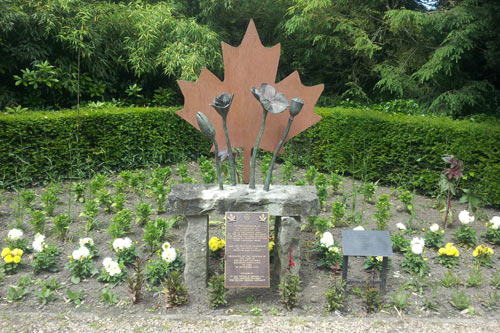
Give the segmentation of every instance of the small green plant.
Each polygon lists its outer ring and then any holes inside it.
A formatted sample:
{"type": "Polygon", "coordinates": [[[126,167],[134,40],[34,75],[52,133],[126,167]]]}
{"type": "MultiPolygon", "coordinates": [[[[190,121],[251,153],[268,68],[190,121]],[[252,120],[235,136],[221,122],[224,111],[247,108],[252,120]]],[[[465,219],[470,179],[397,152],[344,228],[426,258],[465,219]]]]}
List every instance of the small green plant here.
{"type": "Polygon", "coordinates": [[[487,229],[483,236],[489,243],[497,245],[500,245],[500,216],[494,216],[486,225],[487,229]]]}
{"type": "Polygon", "coordinates": [[[74,284],[78,284],[81,280],[97,274],[98,270],[94,267],[92,259],[89,250],[85,247],[81,247],[74,251],[70,257],[70,262],[64,267],[70,271],[72,276],[71,280],[74,284]]]}
{"type": "Polygon", "coordinates": [[[425,232],[424,236],[425,242],[425,246],[429,248],[431,248],[437,250],[443,246],[444,244],[444,230],[439,228],[438,224],[433,224],[429,229],[429,230],[425,232]]]}
{"type": "Polygon", "coordinates": [[[30,190],[22,190],[19,194],[19,200],[20,198],[22,208],[29,210],[32,210],[33,208],[33,203],[36,199],[36,196],[34,192],[30,190]]]}
{"type": "Polygon", "coordinates": [[[378,230],[386,230],[387,228],[387,224],[390,218],[390,210],[391,204],[389,201],[389,197],[385,194],[381,194],[383,195],[380,195],[376,204],[376,211],[374,215],[375,220],[376,220],[378,230]]]}
{"type": "Polygon", "coordinates": [[[447,243],[445,246],[439,249],[438,254],[439,254],[438,259],[439,263],[448,268],[450,268],[455,267],[458,263],[459,252],[457,248],[452,244],[454,243],[447,243]]]}
{"type": "Polygon", "coordinates": [[[345,291],[345,281],[338,278],[333,278],[333,280],[325,295],[326,299],[326,311],[332,312],[333,311],[340,310],[344,308],[345,291]]]}
{"type": "Polygon", "coordinates": [[[109,284],[110,288],[114,288],[118,284],[124,281],[128,273],[123,269],[123,264],[115,261],[110,257],[106,257],[103,261],[103,269],[97,279],[98,282],[105,283],[109,284]]]}
{"type": "Polygon", "coordinates": [[[89,185],[89,190],[92,195],[98,194],[96,193],[105,189],[105,187],[109,185],[109,180],[105,175],[101,174],[97,174],[90,180],[89,185]]]}
{"type": "Polygon", "coordinates": [[[409,273],[420,277],[424,276],[428,274],[430,270],[430,266],[426,263],[427,258],[425,258],[420,254],[416,254],[411,251],[407,251],[405,254],[405,258],[401,264],[403,269],[409,273]]]}
{"type": "Polygon", "coordinates": [[[84,295],[84,293],[82,289],[81,289],[78,291],[72,291],[72,290],[68,288],[69,289],[66,289],[67,300],[65,297],[65,301],[71,303],[72,303],[77,307],[81,305],[83,301],[84,295]]]}
{"type": "Polygon", "coordinates": [[[477,241],[476,230],[468,226],[460,226],[456,231],[454,235],[456,240],[459,245],[468,248],[475,246],[477,241]]]}
{"type": "Polygon", "coordinates": [[[20,277],[17,285],[20,287],[28,287],[32,285],[33,283],[33,281],[29,275],[25,275],[21,277],[20,277]]]}
{"type": "Polygon", "coordinates": [[[410,240],[406,239],[403,234],[398,232],[398,233],[391,235],[391,240],[393,251],[397,252],[401,252],[403,253],[408,251],[410,246],[410,240]]]}
{"type": "Polygon", "coordinates": [[[493,267],[492,260],[492,256],[494,252],[493,249],[482,244],[478,246],[477,246],[473,253],[474,260],[477,265],[490,268],[493,267]]]}
{"type": "Polygon", "coordinates": [[[320,202],[321,207],[324,208],[326,204],[326,200],[328,196],[327,180],[325,175],[322,173],[318,173],[317,172],[316,177],[314,180],[314,184],[317,190],[317,194],[320,202]]]}
{"type": "Polygon", "coordinates": [[[335,201],[332,205],[331,214],[330,220],[331,220],[333,226],[335,227],[339,227],[343,225],[343,219],[345,215],[345,211],[346,207],[345,204],[339,201],[335,201]]]}
{"type": "Polygon", "coordinates": [[[159,249],[164,239],[168,234],[171,226],[170,221],[163,218],[158,218],[153,221],[149,221],[146,225],[144,229],[144,234],[143,238],[145,242],[149,245],[150,251],[153,252],[159,249]]]}
{"type": "Polygon", "coordinates": [[[41,290],[35,292],[37,302],[39,303],[43,306],[51,302],[55,299],[54,291],[45,285],[41,285],[41,290]]]}
{"type": "Polygon", "coordinates": [[[42,281],[40,285],[43,287],[45,287],[53,291],[56,291],[60,289],[61,288],[61,284],[59,282],[56,277],[52,277],[54,278],[48,280],[42,281]]]}
{"type": "Polygon", "coordinates": [[[468,308],[470,304],[470,300],[468,296],[466,295],[464,291],[458,291],[458,289],[454,291],[450,304],[455,308],[460,311],[464,310],[468,308]]]}
{"type": "Polygon", "coordinates": [[[120,180],[119,180],[114,183],[115,192],[115,196],[117,194],[126,194],[126,191],[128,187],[127,183],[124,182],[126,181],[120,180]]]}
{"type": "Polygon", "coordinates": [[[46,216],[44,212],[45,211],[35,210],[30,210],[29,213],[32,219],[28,222],[32,225],[31,229],[32,229],[34,233],[44,233],[45,229],[46,221],[46,216]]]}
{"type": "Polygon", "coordinates": [[[404,288],[407,289],[412,290],[421,296],[424,294],[424,290],[432,284],[428,281],[426,276],[422,276],[414,275],[408,280],[403,284],[404,288]]]}
{"type": "Polygon", "coordinates": [[[174,307],[188,303],[187,302],[187,289],[183,284],[181,275],[176,271],[172,271],[165,281],[164,286],[163,292],[165,293],[166,297],[166,308],[174,307]]]}
{"type": "Polygon", "coordinates": [[[324,232],[320,240],[318,240],[312,250],[318,257],[318,261],[317,266],[321,268],[325,268],[334,272],[339,271],[342,266],[342,251],[340,245],[334,241],[332,234],[329,232],[324,232]]]}
{"type": "Polygon", "coordinates": [[[116,295],[112,292],[106,288],[103,288],[101,291],[100,297],[102,302],[107,305],[112,305],[116,303],[118,303],[118,299],[116,295]]]}
{"type": "Polygon", "coordinates": [[[63,214],[57,216],[52,219],[54,225],[53,230],[59,239],[64,240],[68,239],[67,238],[70,224],[70,217],[67,215],[63,214]]]}
{"type": "Polygon", "coordinates": [[[225,278],[223,274],[216,273],[212,276],[211,276],[208,283],[209,289],[209,303],[211,307],[215,309],[226,305],[227,301],[226,296],[228,289],[226,289],[224,284],[225,282],[225,278]]]}
{"type": "Polygon", "coordinates": [[[482,273],[482,271],[479,265],[474,265],[471,270],[465,284],[467,288],[468,287],[478,287],[482,285],[484,280],[482,273]]]}
{"type": "Polygon", "coordinates": [[[338,173],[338,171],[334,172],[332,172],[329,177],[329,183],[331,187],[334,194],[335,194],[339,193],[340,189],[343,184],[343,180],[342,175],[338,173]]]}
{"type": "Polygon", "coordinates": [[[77,182],[73,183],[72,192],[73,190],[75,201],[83,203],[85,201],[85,197],[84,197],[86,189],[86,186],[84,182],[80,181],[81,182],[77,182]]]}
{"type": "Polygon", "coordinates": [[[330,228],[330,222],[328,218],[320,217],[310,217],[312,218],[313,226],[316,231],[316,232],[321,234],[323,233],[330,228]]]}
{"type": "Polygon", "coordinates": [[[59,199],[57,195],[57,188],[53,184],[48,187],[44,193],[40,196],[40,198],[42,202],[42,206],[48,216],[53,216],[54,211],[57,206],[59,199]]]}
{"type": "Polygon", "coordinates": [[[30,292],[24,288],[26,287],[16,286],[12,286],[12,285],[7,287],[7,294],[5,297],[7,301],[22,301],[25,296],[30,292]]]}
{"type": "Polygon", "coordinates": [[[454,274],[453,270],[452,269],[448,269],[443,278],[440,282],[440,285],[447,288],[455,288],[462,284],[462,282],[458,276],[454,274]]]}
{"type": "Polygon", "coordinates": [[[363,298],[367,312],[371,313],[380,311],[384,303],[382,295],[379,289],[374,286],[372,282],[368,281],[366,284],[364,291],[359,288],[354,288],[353,291],[363,298]]]}
{"type": "Polygon", "coordinates": [[[155,285],[159,285],[164,282],[171,272],[176,271],[182,271],[184,264],[182,257],[174,248],[175,258],[171,257],[163,256],[167,252],[165,249],[158,259],[149,261],[145,268],[145,275],[150,284],[155,285]]]}
{"type": "Polygon", "coordinates": [[[437,285],[435,285],[433,289],[431,298],[425,297],[423,301],[424,309],[428,310],[426,311],[430,311],[437,312],[439,309],[439,303],[436,301],[435,300],[437,297],[437,285]]]}
{"type": "Polygon", "coordinates": [[[54,245],[50,244],[44,246],[41,252],[34,253],[34,258],[32,266],[33,266],[34,273],[38,273],[42,271],[54,272],[58,272],[57,261],[60,254],[60,249],[54,245]]]}
{"type": "Polygon", "coordinates": [[[314,181],[317,175],[318,171],[314,166],[310,166],[308,170],[306,172],[305,176],[306,180],[309,185],[313,185],[314,183],[314,181]]]}
{"type": "Polygon", "coordinates": [[[122,237],[130,233],[131,227],[132,215],[131,211],[127,208],[125,208],[117,213],[111,220],[108,231],[110,236],[114,239],[122,237]]]}
{"type": "Polygon", "coordinates": [[[151,188],[152,193],[153,193],[156,200],[157,210],[157,214],[160,214],[165,212],[166,201],[167,199],[168,194],[170,191],[170,186],[166,186],[165,184],[153,181],[151,188]]]}
{"type": "Polygon", "coordinates": [[[407,309],[409,305],[409,296],[411,295],[405,292],[403,286],[400,286],[400,287],[397,293],[396,293],[391,297],[393,306],[398,310],[396,311],[403,311],[407,309]]]}
{"type": "Polygon", "coordinates": [[[382,256],[370,256],[372,257],[367,257],[364,263],[363,264],[363,269],[368,272],[379,272],[382,270],[383,258],[382,256]]]}
{"type": "Polygon", "coordinates": [[[376,183],[368,182],[364,184],[362,188],[362,194],[366,202],[373,202],[373,198],[377,190],[377,187],[376,183]]]}
{"type": "Polygon", "coordinates": [[[114,240],[112,246],[117,255],[117,259],[119,263],[124,265],[128,267],[133,265],[138,257],[136,250],[135,245],[129,237],[123,238],[118,238],[114,240]]]}
{"type": "Polygon", "coordinates": [[[112,208],[115,213],[124,209],[124,205],[126,200],[126,196],[124,193],[118,192],[119,193],[115,193],[115,195],[113,199],[112,208]]]}
{"type": "Polygon", "coordinates": [[[147,203],[139,203],[136,208],[135,212],[136,218],[136,223],[140,225],[140,226],[144,226],[149,220],[150,222],[150,217],[152,209],[152,205],[147,203]]]}
{"type": "Polygon", "coordinates": [[[498,270],[493,273],[490,281],[490,285],[494,288],[498,290],[500,289],[500,271],[498,270]]]}
{"type": "Polygon", "coordinates": [[[298,293],[301,289],[300,285],[301,281],[298,274],[294,273],[292,269],[295,265],[294,261],[293,248],[288,253],[288,264],[287,271],[283,277],[280,283],[279,288],[279,292],[282,297],[282,302],[287,310],[289,311],[298,305],[299,301],[298,297],[298,293]]]}
{"type": "Polygon", "coordinates": [[[406,190],[400,194],[399,199],[405,206],[405,207],[408,212],[413,214],[414,210],[413,199],[414,201],[414,196],[410,191],[406,190]]]}
{"type": "Polygon", "coordinates": [[[142,294],[145,282],[144,273],[143,274],[142,263],[143,261],[139,258],[137,258],[134,263],[133,268],[135,274],[127,279],[127,287],[131,300],[132,304],[136,304],[142,298],[142,294]]]}
{"type": "Polygon", "coordinates": [[[113,212],[113,203],[114,203],[112,195],[110,191],[106,189],[101,189],[96,192],[97,201],[99,205],[99,206],[103,208],[104,212],[108,213],[108,214],[113,212]]]}
{"type": "Polygon", "coordinates": [[[83,210],[80,216],[86,218],[85,231],[87,233],[99,227],[99,223],[97,219],[97,217],[99,213],[99,206],[98,201],[94,200],[87,200],[83,206],[83,210]]]}
{"type": "Polygon", "coordinates": [[[209,160],[204,156],[200,156],[198,159],[198,163],[202,174],[202,180],[204,184],[212,184],[216,183],[217,179],[217,175],[211,161],[209,160]]]}
{"type": "Polygon", "coordinates": [[[485,300],[481,300],[481,305],[483,305],[487,310],[491,311],[495,311],[499,309],[498,302],[499,304],[500,299],[500,295],[498,295],[498,291],[496,289],[493,293],[489,293],[488,298],[485,300]]]}
{"type": "Polygon", "coordinates": [[[295,169],[291,161],[287,160],[283,163],[283,164],[281,168],[282,175],[281,178],[282,183],[286,185],[290,182],[293,182],[295,169]]]}

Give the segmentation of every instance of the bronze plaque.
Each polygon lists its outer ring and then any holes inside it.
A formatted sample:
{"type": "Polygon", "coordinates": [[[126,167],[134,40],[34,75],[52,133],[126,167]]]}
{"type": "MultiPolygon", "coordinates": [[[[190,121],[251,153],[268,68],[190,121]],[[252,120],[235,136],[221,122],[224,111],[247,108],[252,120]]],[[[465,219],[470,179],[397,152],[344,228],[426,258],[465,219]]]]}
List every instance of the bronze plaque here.
{"type": "Polygon", "coordinates": [[[226,212],[225,216],[226,234],[225,263],[225,288],[270,288],[269,241],[269,214],[260,212],[226,212]]]}

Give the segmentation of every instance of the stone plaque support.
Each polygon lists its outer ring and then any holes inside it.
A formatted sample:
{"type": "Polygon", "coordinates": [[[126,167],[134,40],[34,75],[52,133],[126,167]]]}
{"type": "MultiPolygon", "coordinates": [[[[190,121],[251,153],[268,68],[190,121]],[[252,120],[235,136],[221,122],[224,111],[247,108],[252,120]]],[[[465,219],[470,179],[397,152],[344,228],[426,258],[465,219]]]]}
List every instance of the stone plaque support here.
{"type": "Polygon", "coordinates": [[[184,278],[189,292],[195,294],[200,291],[205,289],[207,284],[208,258],[208,215],[187,215],[187,228],[184,239],[186,253],[184,273],[184,278]]]}
{"type": "Polygon", "coordinates": [[[201,289],[205,290],[207,282],[208,247],[208,223],[209,215],[219,214],[223,215],[227,212],[268,212],[270,216],[276,216],[275,229],[275,237],[274,262],[271,267],[272,284],[277,284],[288,266],[288,251],[293,248],[295,267],[291,268],[295,273],[299,273],[300,267],[300,235],[301,217],[316,216],[321,212],[316,188],[312,186],[272,186],[269,192],[264,190],[262,185],[257,185],[255,189],[249,189],[247,185],[227,186],[223,190],[219,190],[217,185],[191,184],[174,184],[172,188],[166,208],[168,213],[177,215],[181,214],[187,217],[188,227],[185,237],[186,263],[184,275],[188,291],[195,293],[201,289]]]}

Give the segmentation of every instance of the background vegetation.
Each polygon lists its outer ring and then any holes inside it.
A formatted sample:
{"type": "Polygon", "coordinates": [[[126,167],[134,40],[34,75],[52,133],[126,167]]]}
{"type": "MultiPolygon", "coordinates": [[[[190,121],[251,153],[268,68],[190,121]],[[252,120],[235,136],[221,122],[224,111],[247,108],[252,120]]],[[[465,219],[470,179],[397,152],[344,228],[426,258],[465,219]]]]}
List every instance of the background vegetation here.
{"type": "Polygon", "coordinates": [[[250,18],[254,19],[264,45],[282,44],[282,55],[278,76],[279,80],[297,68],[306,84],[326,83],[322,105],[332,105],[343,99],[365,104],[402,100],[402,112],[415,105],[420,113],[443,114],[458,118],[480,113],[495,116],[499,114],[500,60],[500,3],[495,0],[440,0],[435,7],[423,6],[430,1],[404,0],[223,0],[119,1],[77,0],[3,0],[0,4],[0,109],[16,112],[29,109],[53,109],[75,106],[79,95],[85,101],[133,105],[182,105],[182,98],[175,81],[179,79],[195,80],[204,65],[222,78],[221,40],[233,45],[239,45],[250,18]]]}

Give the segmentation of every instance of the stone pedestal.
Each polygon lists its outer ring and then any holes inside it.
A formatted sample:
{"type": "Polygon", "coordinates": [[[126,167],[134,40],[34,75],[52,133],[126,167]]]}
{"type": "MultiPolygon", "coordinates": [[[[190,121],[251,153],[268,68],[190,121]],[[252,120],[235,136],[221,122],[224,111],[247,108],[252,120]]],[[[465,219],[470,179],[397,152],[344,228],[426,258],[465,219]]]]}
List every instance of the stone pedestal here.
{"type": "Polygon", "coordinates": [[[208,249],[208,219],[210,214],[217,214],[224,215],[227,211],[266,212],[276,217],[275,230],[275,262],[271,269],[274,282],[280,281],[282,275],[288,267],[288,252],[293,248],[295,267],[291,268],[298,274],[300,268],[300,231],[301,217],[316,216],[320,213],[320,207],[315,186],[271,186],[270,191],[264,191],[262,185],[257,185],[255,189],[250,189],[244,184],[233,186],[225,185],[223,190],[219,190],[217,185],[191,184],[174,184],[169,196],[166,209],[168,213],[176,215],[186,215],[188,224],[185,238],[186,260],[184,275],[188,290],[195,293],[199,290],[205,288],[207,283],[208,249]]]}

